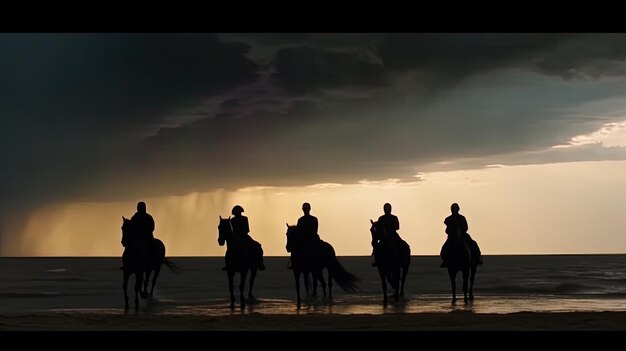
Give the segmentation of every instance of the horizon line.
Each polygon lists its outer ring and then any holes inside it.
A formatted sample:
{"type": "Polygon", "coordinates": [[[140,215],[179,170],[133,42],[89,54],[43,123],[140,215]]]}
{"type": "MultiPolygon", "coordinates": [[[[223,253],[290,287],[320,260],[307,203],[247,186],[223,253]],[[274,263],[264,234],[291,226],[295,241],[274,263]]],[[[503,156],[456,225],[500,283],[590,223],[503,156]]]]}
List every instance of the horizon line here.
{"type": "MultiPolygon", "coordinates": [[[[505,254],[482,254],[483,257],[508,256],[609,256],[626,255],[626,252],[622,253],[527,253],[505,254]]],[[[82,256],[78,255],[74,256],[63,256],[0,256],[0,259],[7,258],[7,259],[32,258],[119,258],[122,256],[82,256]]],[[[209,256],[183,255],[181,256],[166,256],[166,258],[224,258],[224,255],[216,256],[209,256]]],[[[369,255],[337,255],[337,257],[358,257],[369,258],[373,256],[369,255]]],[[[268,255],[270,256],[262,256],[265,258],[290,258],[289,254],[284,256],[268,255]]],[[[411,257],[440,257],[440,255],[411,255],[411,257]]]]}

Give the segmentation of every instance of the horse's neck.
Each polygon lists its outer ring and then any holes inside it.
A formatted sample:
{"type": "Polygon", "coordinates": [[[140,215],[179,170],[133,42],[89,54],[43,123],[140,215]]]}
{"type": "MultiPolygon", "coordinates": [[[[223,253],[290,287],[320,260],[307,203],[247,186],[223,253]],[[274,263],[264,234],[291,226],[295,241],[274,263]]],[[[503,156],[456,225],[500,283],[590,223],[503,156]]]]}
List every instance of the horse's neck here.
{"type": "Polygon", "coordinates": [[[297,254],[304,252],[307,248],[309,244],[309,242],[303,238],[301,237],[295,236],[297,237],[292,237],[292,252],[294,252],[297,254]]]}
{"type": "Polygon", "coordinates": [[[231,235],[230,238],[225,240],[227,247],[227,248],[236,249],[244,247],[244,242],[242,238],[235,238],[235,235],[231,235]]]}
{"type": "Polygon", "coordinates": [[[450,239],[455,245],[459,245],[461,247],[469,247],[467,243],[464,239],[462,235],[458,230],[456,233],[449,235],[450,239]]]}
{"type": "Polygon", "coordinates": [[[395,242],[394,238],[392,236],[387,230],[383,229],[379,229],[378,231],[377,229],[377,239],[381,241],[381,242],[390,243],[395,242]]]}
{"type": "Polygon", "coordinates": [[[144,243],[143,242],[142,238],[136,233],[128,233],[123,235],[123,239],[121,239],[125,242],[127,246],[139,246],[144,243]]]}
{"type": "Polygon", "coordinates": [[[457,231],[454,233],[449,235],[450,240],[457,242],[459,242],[461,238],[460,232],[458,231],[457,231]]]}

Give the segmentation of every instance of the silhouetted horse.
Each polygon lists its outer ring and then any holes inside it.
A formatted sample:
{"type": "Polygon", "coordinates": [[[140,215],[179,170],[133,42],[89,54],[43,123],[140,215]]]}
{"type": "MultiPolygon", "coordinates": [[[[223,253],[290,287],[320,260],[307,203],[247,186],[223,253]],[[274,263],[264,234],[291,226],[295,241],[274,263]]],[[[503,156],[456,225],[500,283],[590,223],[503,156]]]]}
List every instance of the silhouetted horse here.
{"type": "Polygon", "coordinates": [[[394,300],[399,300],[400,295],[404,296],[404,288],[410,262],[410,246],[403,239],[397,240],[392,238],[386,231],[383,225],[370,220],[371,224],[370,230],[373,242],[377,245],[374,250],[374,254],[377,264],[378,270],[382,285],[384,298],[383,302],[387,304],[387,282],[389,282],[395,291],[394,296],[394,300]]]}
{"type": "Polygon", "coordinates": [[[337,259],[335,251],[331,244],[321,240],[316,248],[306,248],[301,236],[296,226],[289,226],[287,223],[287,239],[286,250],[291,253],[292,268],[296,284],[297,300],[297,307],[301,308],[300,284],[299,277],[302,272],[308,296],[308,272],[312,273],[313,277],[313,295],[316,296],[317,281],[319,278],[321,284],[324,296],[326,296],[326,286],[323,274],[323,269],[326,268],[328,272],[328,296],[332,301],[332,284],[333,278],[345,292],[355,292],[358,288],[356,284],[359,281],[357,277],[344,269],[337,259]]]}
{"type": "Polygon", "coordinates": [[[233,237],[233,230],[230,221],[230,217],[224,220],[220,215],[220,221],[218,227],[218,243],[221,247],[226,243],[227,247],[226,262],[228,281],[229,279],[229,288],[231,301],[230,306],[234,308],[235,298],[233,290],[233,281],[235,273],[240,273],[240,294],[241,308],[245,307],[244,289],[248,271],[250,271],[249,289],[248,298],[253,301],[254,297],[252,291],[257,271],[261,268],[263,252],[260,243],[254,241],[250,243],[243,240],[238,240],[233,237]]]}
{"type": "Polygon", "coordinates": [[[135,286],[135,308],[139,309],[139,293],[143,299],[152,297],[161,266],[164,262],[173,272],[178,272],[178,267],[172,262],[165,258],[165,247],[161,240],[155,238],[151,247],[146,247],[141,235],[135,232],[135,228],[134,223],[130,220],[123,217],[122,234],[122,244],[125,248],[125,253],[123,257],[123,287],[125,303],[125,309],[129,309],[129,298],[127,292],[128,281],[131,274],[135,274],[136,279],[135,286]],[[148,294],[148,285],[152,271],[154,271],[154,275],[150,292],[148,294]],[[141,289],[142,280],[144,281],[143,292],[141,289]],[[146,273],[145,279],[142,275],[146,273]]]}
{"type": "Polygon", "coordinates": [[[469,294],[469,300],[474,300],[473,289],[475,276],[479,262],[480,254],[480,250],[477,244],[471,237],[467,238],[473,242],[469,244],[465,237],[465,234],[458,233],[448,235],[448,238],[442,247],[440,254],[448,271],[450,279],[452,292],[452,303],[456,303],[456,273],[461,270],[463,277],[463,284],[464,302],[468,303],[468,292],[469,294]],[[468,277],[470,282],[468,291],[468,277]]]}

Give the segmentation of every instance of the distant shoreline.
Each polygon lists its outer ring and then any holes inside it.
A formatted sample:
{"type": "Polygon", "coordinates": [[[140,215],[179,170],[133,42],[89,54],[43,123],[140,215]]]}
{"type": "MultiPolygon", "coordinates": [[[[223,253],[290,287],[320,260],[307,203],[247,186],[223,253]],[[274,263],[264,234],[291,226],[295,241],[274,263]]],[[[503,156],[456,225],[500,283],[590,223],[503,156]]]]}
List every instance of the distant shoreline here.
{"type": "Polygon", "coordinates": [[[132,310],[127,314],[67,313],[36,313],[9,315],[0,315],[0,330],[7,331],[40,330],[51,331],[130,331],[138,330],[205,331],[303,331],[307,330],[318,331],[342,330],[347,331],[532,331],[626,331],[626,312],[583,312],[541,313],[525,312],[505,314],[479,314],[468,312],[384,314],[380,315],[358,314],[354,315],[316,314],[293,315],[275,314],[236,315],[238,310],[233,311],[234,315],[224,316],[176,315],[135,314],[132,310]]]}

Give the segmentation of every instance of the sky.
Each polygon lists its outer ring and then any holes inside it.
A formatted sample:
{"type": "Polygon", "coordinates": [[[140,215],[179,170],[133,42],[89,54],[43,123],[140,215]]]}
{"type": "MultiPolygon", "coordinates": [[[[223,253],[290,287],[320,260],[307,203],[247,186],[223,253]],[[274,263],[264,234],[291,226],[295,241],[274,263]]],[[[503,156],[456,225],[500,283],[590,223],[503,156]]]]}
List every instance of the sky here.
{"type": "Polygon", "coordinates": [[[156,222],[155,235],[163,240],[170,256],[221,256],[226,249],[217,245],[218,216],[228,216],[234,204],[243,206],[250,222],[251,235],[263,245],[266,256],[285,256],[285,223],[294,224],[302,214],[301,206],[306,200],[320,221],[319,236],[332,244],[339,255],[370,255],[369,219],[380,217],[384,203],[391,203],[400,220],[400,234],[411,246],[413,255],[437,255],[445,237],[443,219],[450,214],[450,203],[457,202],[484,254],[626,253],[626,207],[622,202],[626,178],[626,34],[485,33],[297,34],[230,33],[212,34],[104,33],[5,33],[0,35],[0,151],[0,256],[120,256],[121,216],[132,217],[137,201],[145,201],[156,222]]]}

